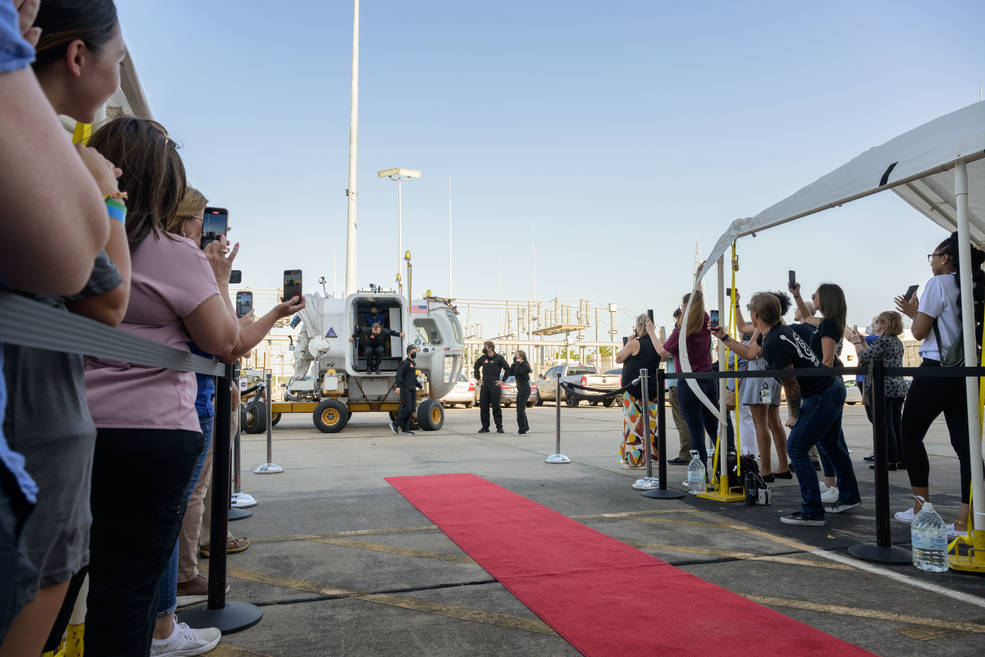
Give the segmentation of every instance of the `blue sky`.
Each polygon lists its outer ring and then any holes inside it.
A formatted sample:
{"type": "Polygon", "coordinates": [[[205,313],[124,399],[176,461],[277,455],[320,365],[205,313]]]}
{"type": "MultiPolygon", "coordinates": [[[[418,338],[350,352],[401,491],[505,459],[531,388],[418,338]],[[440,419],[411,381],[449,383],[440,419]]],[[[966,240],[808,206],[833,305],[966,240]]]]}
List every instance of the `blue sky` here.
{"type": "MultiPolygon", "coordinates": [[[[414,290],[447,293],[448,178],[453,178],[455,296],[494,297],[530,298],[531,225],[537,230],[537,298],[590,298],[595,304],[618,303],[623,327],[648,307],[667,317],[689,286],[696,242],[707,252],[732,219],[755,214],[858,154],[928,120],[976,101],[985,78],[985,48],[980,46],[985,4],[979,1],[806,3],[505,1],[496,3],[363,1],[360,21],[359,284],[392,282],[397,254],[395,184],[377,179],[376,170],[398,166],[423,170],[423,180],[404,185],[404,246],[414,253],[414,290]]],[[[301,268],[309,291],[321,274],[331,282],[334,250],[340,289],[344,280],[352,2],[186,1],[118,0],[124,32],[153,111],[180,144],[190,179],[216,205],[228,207],[246,284],[276,288],[284,269],[301,268]]],[[[829,280],[846,288],[850,322],[864,324],[911,283],[923,283],[930,275],[925,256],[946,234],[889,193],[740,241],[739,290],[782,287],[791,268],[806,286],[829,280]]],[[[497,333],[498,318],[486,317],[486,336],[497,333]]]]}

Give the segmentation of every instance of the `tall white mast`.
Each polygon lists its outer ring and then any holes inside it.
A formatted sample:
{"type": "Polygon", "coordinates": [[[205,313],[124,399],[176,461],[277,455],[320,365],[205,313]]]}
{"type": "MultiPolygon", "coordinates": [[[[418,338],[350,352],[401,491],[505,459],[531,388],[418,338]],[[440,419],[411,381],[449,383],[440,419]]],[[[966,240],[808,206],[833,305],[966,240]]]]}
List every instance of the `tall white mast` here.
{"type": "Polygon", "coordinates": [[[354,0],[352,61],[352,75],[350,119],[349,163],[347,197],[348,201],[347,214],[346,274],[345,278],[345,295],[348,296],[356,291],[357,283],[357,174],[358,148],[358,60],[359,26],[359,0],[354,0]]]}

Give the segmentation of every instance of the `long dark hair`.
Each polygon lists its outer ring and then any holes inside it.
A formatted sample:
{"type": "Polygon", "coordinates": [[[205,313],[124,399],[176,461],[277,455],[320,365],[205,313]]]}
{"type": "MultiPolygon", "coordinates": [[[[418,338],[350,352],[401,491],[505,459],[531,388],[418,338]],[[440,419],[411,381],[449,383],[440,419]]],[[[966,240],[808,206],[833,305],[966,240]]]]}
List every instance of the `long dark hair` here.
{"type": "Polygon", "coordinates": [[[80,39],[90,51],[98,53],[113,36],[118,26],[117,12],[113,0],[43,0],[33,25],[42,29],[41,37],[36,48],[36,56],[33,66],[36,71],[45,69],[64,56],[70,43],[80,39]]]}
{"type": "Polygon", "coordinates": [[[836,284],[830,283],[820,284],[817,290],[817,297],[819,308],[824,318],[833,320],[836,323],[838,335],[843,336],[847,320],[847,304],[844,292],[841,287],[836,284]]]}
{"type": "Polygon", "coordinates": [[[121,117],[103,125],[92,135],[89,144],[123,171],[118,188],[128,193],[126,228],[130,251],[134,251],[150,233],[168,235],[166,228],[174,219],[186,191],[186,179],[185,170],[175,144],[169,137],[165,129],[158,122],[130,117],[121,117]]]}
{"type": "MultiPolygon", "coordinates": [[[[982,344],[983,319],[985,319],[985,271],[981,268],[985,262],[985,252],[971,245],[971,264],[973,305],[975,321],[975,336],[976,342],[981,348],[982,344]]],[[[956,271],[954,275],[958,284],[958,316],[961,317],[961,306],[960,283],[957,279],[959,268],[959,249],[958,232],[953,232],[949,237],[938,245],[936,251],[948,255],[956,271]]]]}

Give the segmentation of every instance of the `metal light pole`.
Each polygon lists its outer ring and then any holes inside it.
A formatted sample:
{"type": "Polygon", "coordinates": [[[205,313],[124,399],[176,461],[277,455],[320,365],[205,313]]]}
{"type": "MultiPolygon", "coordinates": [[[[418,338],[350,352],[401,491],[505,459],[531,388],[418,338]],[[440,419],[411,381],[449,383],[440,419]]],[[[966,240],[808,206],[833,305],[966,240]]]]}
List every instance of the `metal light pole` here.
{"type": "Polygon", "coordinates": [[[345,291],[346,296],[355,292],[357,284],[357,173],[358,147],[358,51],[359,29],[359,0],[354,0],[352,74],[350,117],[349,164],[349,181],[346,193],[348,201],[347,214],[347,237],[345,291]]]}
{"type": "Polygon", "coordinates": [[[391,180],[397,182],[398,192],[398,220],[397,224],[398,236],[398,263],[396,281],[400,281],[401,260],[404,255],[402,240],[402,182],[421,178],[421,172],[417,170],[413,170],[398,168],[392,168],[378,171],[378,178],[386,178],[391,180]]]}

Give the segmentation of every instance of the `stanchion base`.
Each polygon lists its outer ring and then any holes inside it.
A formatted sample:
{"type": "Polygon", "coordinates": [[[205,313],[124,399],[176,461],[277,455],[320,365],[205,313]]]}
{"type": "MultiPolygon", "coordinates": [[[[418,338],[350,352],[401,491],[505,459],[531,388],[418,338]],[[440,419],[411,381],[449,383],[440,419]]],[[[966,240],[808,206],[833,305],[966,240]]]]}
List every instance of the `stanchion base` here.
{"type": "Polygon", "coordinates": [[[744,501],[745,497],[744,493],[738,493],[715,491],[708,491],[706,492],[698,493],[696,496],[700,498],[721,502],[737,502],[744,501]]]}
{"type": "Polygon", "coordinates": [[[973,555],[951,555],[949,558],[949,568],[953,570],[968,572],[985,573],[985,563],[975,559],[973,555]]]}
{"type": "Polygon", "coordinates": [[[631,488],[638,490],[649,490],[657,488],[659,485],[659,479],[652,477],[644,477],[635,481],[631,488]]]}
{"type": "Polygon", "coordinates": [[[545,462],[552,464],[567,464],[571,463],[571,459],[563,454],[558,453],[548,456],[545,462]]]}
{"type": "Polygon", "coordinates": [[[672,489],[662,489],[657,488],[645,491],[641,495],[644,497],[654,499],[678,499],[686,497],[686,493],[672,489]]]}
{"type": "Polygon", "coordinates": [[[244,493],[233,493],[231,497],[231,507],[242,509],[250,508],[258,504],[257,500],[251,495],[244,493]]]}
{"type": "Polygon", "coordinates": [[[234,633],[251,627],[259,622],[263,616],[260,608],[250,604],[238,602],[227,602],[223,609],[210,609],[206,606],[195,607],[178,613],[178,620],[196,628],[211,627],[217,627],[224,635],[234,633]]]}
{"type": "Polygon", "coordinates": [[[228,510],[228,521],[240,520],[248,518],[252,516],[254,512],[246,510],[233,507],[228,510]]]}
{"type": "Polygon", "coordinates": [[[254,471],[257,474],[272,474],[281,473],[284,471],[282,467],[276,464],[272,463],[266,463],[257,467],[254,471]]]}
{"type": "Polygon", "coordinates": [[[892,564],[908,564],[912,563],[912,556],[911,551],[897,546],[882,547],[871,543],[865,544],[858,544],[850,546],[847,550],[848,554],[858,559],[875,563],[892,564]]]}

